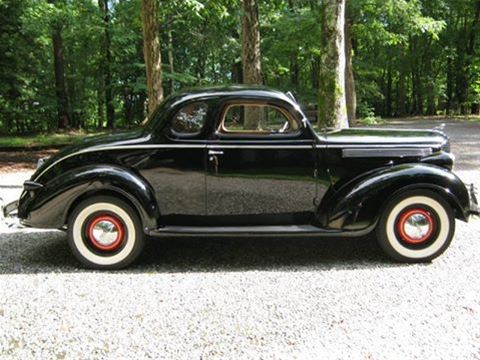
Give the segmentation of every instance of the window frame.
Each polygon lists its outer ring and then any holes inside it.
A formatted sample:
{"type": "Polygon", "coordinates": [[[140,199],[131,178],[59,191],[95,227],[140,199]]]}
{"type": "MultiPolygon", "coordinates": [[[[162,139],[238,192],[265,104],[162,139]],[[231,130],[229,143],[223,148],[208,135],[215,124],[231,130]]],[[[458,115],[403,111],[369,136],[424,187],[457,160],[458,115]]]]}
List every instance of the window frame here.
{"type": "Polygon", "coordinates": [[[208,102],[204,100],[196,100],[183,104],[182,104],[178,110],[174,111],[169,124],[169,129],[172,134],[178,138],[191,138],[200,135],[205,128],[207,124],[210,110],[210,106],[208,102]],[[206,106],[206,111],[204,120],[202,125],[198,131],[193,133],[184,133],[174,130],[173,125],[175,120],[177,116],[184,108],[196,104],[202,104],[206,106]]]}
{"type": "Polygon", "coordinates": [[[260,139],[271,138],[287,138],[298,137],[302,132],[302,124],[296,117],[292,115],[288,109],[280,105],[271,103],[267,101],[255,100],[239,100],[235,101],[232,101],[225,103],[220,114],[218,123],[215,128],[215,136],[222,138],[256,138],[260,139]],[[297,125],[297,129],[291,132],[281,133],[274,133],[266,131],[262,132],[252,131],[232,131],[227,129],[224,124],[226,116],[229,110],[236,106],[249,106],[268,107],[273,108],[280,112],[291,124],[294,123],[297,125]]]}

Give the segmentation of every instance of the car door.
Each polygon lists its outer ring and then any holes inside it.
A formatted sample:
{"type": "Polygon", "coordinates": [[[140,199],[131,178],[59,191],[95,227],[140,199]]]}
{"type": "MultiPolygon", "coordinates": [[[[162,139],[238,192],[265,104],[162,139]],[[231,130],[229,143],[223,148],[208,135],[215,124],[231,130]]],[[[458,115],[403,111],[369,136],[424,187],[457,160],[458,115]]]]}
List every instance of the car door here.
{"type": "Polygon", "coordinates": [[[316,161],[313,138],[308,136],[300,119],[294,117],[286,104],[255,100],[249,101],[243,100],[224,103],[218,114],[214,133],[207,143],[206,182],[207,214],[210,224],[228,226],[309,224],[312,220],[316,190],[315,175],[316,161]]]}
{"type": "Polygon", "coordinates": [[[205,192],[205,160],[206,152],[205,129],[210,109],[206,101],[194,101],[183,104],[169,115],[163,132],[158,135],[158,140],[147,150],[150,154],[141,158],[136,166],[140,173],[151,185],[155,192],[156,199],[160,210],[162,223],[166,225],[194,225],[200,223],[205,216],[206,209],[205,192]]]}

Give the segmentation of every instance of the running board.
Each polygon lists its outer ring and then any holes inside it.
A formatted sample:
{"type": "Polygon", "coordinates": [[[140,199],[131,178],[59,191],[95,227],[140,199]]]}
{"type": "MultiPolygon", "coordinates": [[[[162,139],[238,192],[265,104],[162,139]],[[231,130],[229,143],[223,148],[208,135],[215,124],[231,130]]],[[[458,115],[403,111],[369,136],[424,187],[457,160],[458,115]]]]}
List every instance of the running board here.
{"type": "Polygon", "coordinates": [[[197,226],[167,226],[153,230],[148,231],[147,234],[154,237],[173,236],[273,236],[333,236],[348,236],[349,234],[339,230],[325,229],[310,225],[292,225],[290,226],[237,226],[219,227],[197,226]]]}

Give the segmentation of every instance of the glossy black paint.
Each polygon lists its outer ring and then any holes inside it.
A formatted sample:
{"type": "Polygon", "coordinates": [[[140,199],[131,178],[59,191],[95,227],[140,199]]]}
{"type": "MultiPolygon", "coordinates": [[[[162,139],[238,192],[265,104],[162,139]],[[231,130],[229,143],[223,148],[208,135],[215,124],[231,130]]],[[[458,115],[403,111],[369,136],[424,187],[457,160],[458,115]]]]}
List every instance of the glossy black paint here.
{"type": "Polygon", "coordinates": [[[122,197],[130,203],[137,209],[145,227],[155,227],[160,217],[153,190],[150,184],[131,171],[114,165],[86,165],[68,171],[46,183],[43,187],[35,191],[24,191],[20,198],[18,212],[25,225],[37,227],[54,228],[60,228],[67,223],[67,216],[76,204],[89,196],[101,193],[111,193],[122,197]]]}
{"type": "Polygon", "coordinates": [[[322,234],[364,234],[375,227],[379,212],[388,195],[410,188],[430,188],[441,194],[452,204],[458,218],[467,221],[470,209],[470,195],[462,182],[450,171],[453,161],[446,136],[435,131],[367,129],[315,132],[295,102],[283,93],[263,88],[237,87],[197,90],[172,96],[165,101],[142,129],[90,138],[74,146],[66,148],[40,166],[31,179],[39,187],[23,191],[19,203],[19,218],[28,226],[60,228],[66,224],[68,215],[79,202],[90,196],[108,193],[121,197],[138,209],[146,234],[159,233],[164,229],[185,226],[216,226],[230,229],[235,226],[270,226],[311,225],[322,234]],[[226,105],[236,101],[270,104],[285,109],[299,124],[301,130],[293,134],[277,134],[266,136],[226,136],[216,132],[222,111],[226,105]],[[180,108],[197,100],[208,104],[207,121],[199,134],[182,136],[170,130],[170,121],[180,108]]]}

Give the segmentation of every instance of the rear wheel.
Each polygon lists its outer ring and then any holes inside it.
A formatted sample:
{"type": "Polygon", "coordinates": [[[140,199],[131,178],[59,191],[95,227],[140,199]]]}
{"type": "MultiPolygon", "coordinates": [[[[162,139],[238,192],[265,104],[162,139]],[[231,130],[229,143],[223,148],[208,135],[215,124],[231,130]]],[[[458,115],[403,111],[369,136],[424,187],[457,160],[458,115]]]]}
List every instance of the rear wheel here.
{"type": "Polygon", "coordinates": [[[134,209],[124,201],[108,196],[97,196],[81,202],[74,210],[69,218],[68,229],[68,241],[73,253],[82,264],[92,269],[118,269],[126,267],[134,261],[140,254],[144,244],[144,235],[142,231],[140,219],[134,209]]]}
{"type": "Polygon", "coordinates": [[[417,190],[397,196],[388,203],[381,216],[376,232],[379,243],[386,253],[396,260],[404,262],[419,262],[432,260],[440,255],[447,249],[451,242],[455,231],[455,218],[450,205],[441,197],[430,191],[417,190]]]}

